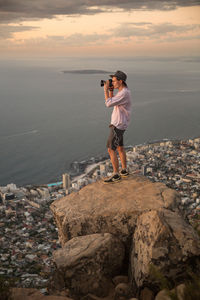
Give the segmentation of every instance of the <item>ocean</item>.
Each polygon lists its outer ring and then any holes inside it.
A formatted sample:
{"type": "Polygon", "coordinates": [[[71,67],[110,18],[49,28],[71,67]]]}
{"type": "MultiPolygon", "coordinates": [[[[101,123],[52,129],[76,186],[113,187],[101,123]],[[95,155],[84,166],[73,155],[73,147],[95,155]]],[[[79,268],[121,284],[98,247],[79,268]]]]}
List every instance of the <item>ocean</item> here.
{"type": "Polygon", "coordinates": [[[132,94],[133,104],[132,121],[125,135],[125,145],[135,145],[165,139],[185,139],[200,136],[200,58],[196,57],[190,58],[185,57],[175,58],[145,58],[141,57],[129,58],[62,58],[8,59],[0,60],[0,186],[14,183],[19,186],[31,184],[44,184],[56,181],[60,181],[62,174],[69,171],[70,165],[73,161],[80,161],[106,153],[106,143],[110,118],[112,110],[105,107],[103,89],[100,85],[100,79],[108,79],[110,74],[118,70],[126,72],[128,76],[127,82],[132,94]],[[97,70],[98,72],[88,71],[84,70],[97,70]],[[105,74],[98,71],[105,70],[105,74]]]}

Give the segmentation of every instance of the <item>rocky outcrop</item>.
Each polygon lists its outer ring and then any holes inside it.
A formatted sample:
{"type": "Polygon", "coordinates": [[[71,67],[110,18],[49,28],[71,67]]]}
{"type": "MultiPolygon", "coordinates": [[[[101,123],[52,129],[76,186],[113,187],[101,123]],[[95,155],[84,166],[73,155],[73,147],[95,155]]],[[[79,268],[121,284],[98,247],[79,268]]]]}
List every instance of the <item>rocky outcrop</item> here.
{"type": "Polygon", "coordinates": [[[120,273],[124,257],[124,246],[117,238],[108,233],[103,234],[95,234],[73,238],[65,244],[63,248],[54,252],[54,260],[58,268],[62,270],[66,287],[70,289],[75,294],[81,296],[92,293],[98,296],[106,296],[109,291],[111,278],[115,275],[120,273]]]}
{"type": "MultiPolygon", "coordinates": [[[[164,289],[159,292],[156,296],[155,300],[171,300],[172,298],[172,294],[173,295],[175,296],[173,298],[179,300],[188,300],[185,296],[185,288],[186,288],[184,284],[181,284],[176,287],[176,288],[171,290],[171,291],[164,289]]],[[[194,297],[193,299],[195,300],[199,298],[194,297]]],[[[191,297],[190,299],[192,299],[191,297]]]]}
{"type": "Polygon", "coordinates": [[[109,287],[105,281],[105,277],[109,283],[112,275],[123,275],[118,273],[124,261],[123,272],[129,273],[129,282],[121,281],[121,276],[115,277],[115,290],[109,299],[129,299],[134,296],[138,296],[138,299],[146,299],[147,295],[153,299],[157,290],[148,289],[154,283],[150,276],[150,265],[153,265],[168,278],[178,282],[183,278],[187,266],[198,262],[200,258],[200,247],[199,238],[190,225],[183,220],[179,211],[180,197],[178,193],[161,183],[153,183],[141,176],[132,176],[112,185],[105,185],[101,181],[87,186],[78,192],[69,195],[52,203],[51,208],[58,227],[59,235],[63,248],[55,252],[54,259],[63,281],[63,288],[69,288],[72,292],[71,296],[81,300],[85,294],[86,299],[99,299],[109,294],[109,287]],[[123,262],[123,243],[125,250],[125,258],[123,262]]]}
{"type": "Polygon", "coordinates": [[[164,184],[160,183],[153,184],[144,177],[129,176],[131,177],[116,184],[110,185],[106,185],[101,181],[89,185],[85,187],[77,193],[73,193],[61,199],[57,200],[52,203],[51,208],[55,218],[59,232],[59,238],[62,245],[73,237],[97,233],[104,233],[108,232],[118,236],[124,242],[131,238],[135,228],[138,216],[145,211],[152,210],[158,210],[164,208],[174,209],[178,207],[180,200],[179,194],[175,191],[166,187],[164,184]]]}
{"type": "Polygon", "coordinates": [[[12,288],[11,291],[11,295],[10,295],[12,300],[74,300],[68,297],[51,295],[47,296],[43,295],[39,290],[30,288],[12,288]]]}
{"type": "Polygon", "coordinates": [[[150,265],[156,266],[163,276],[171,280],[177,281],[184,277],[191,260],[192,259],[194,264],[195,259],[200,256],[200,241],[197,234],[190,225],[185,222],[180,215],[174,212],[164,209],[160,211],[152,211],[144,213],[138,217],[136,228],[133,237],[133,248],[131,254],[131,268],[132,278],[136,283],[138,287],[150,284],[152,282],[150,265]]]}

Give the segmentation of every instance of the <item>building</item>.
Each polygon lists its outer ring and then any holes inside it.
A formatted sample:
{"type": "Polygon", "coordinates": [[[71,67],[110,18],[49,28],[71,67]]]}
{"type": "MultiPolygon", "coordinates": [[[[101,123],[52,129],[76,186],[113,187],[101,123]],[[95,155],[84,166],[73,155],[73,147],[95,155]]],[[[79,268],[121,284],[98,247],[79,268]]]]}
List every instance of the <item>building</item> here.
{"type": "Polygon", "coordinates": [[[66,173],[64,174],[63,175],[63,189],[68,190],[71,186],[71,182],[70,175],[66,173]]]}

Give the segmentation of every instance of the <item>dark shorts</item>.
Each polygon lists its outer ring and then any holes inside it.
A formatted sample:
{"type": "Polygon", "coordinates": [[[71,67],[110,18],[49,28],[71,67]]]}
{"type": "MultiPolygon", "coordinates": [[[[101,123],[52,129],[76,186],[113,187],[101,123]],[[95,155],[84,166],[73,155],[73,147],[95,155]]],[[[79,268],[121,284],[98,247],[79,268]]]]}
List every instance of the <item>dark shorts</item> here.
{"type": "Polygon", "coordinates": [[[110,132],[107,142],[107,148],[111,148],[112,150],[116,150],[118,146],[123,146],[123,135],[125,131],[126,130],[121,130],[112,125],[110,125],[109,128],[110,128],[110,132]]]}

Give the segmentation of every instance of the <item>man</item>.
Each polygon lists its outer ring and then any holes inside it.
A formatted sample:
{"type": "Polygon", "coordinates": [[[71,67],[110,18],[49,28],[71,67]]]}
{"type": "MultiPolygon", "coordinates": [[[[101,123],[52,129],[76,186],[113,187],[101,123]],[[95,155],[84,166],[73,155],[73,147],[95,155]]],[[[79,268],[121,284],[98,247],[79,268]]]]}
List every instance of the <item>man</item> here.
{"type": "Polygon", "coordinates": [[[110,131],[109,137],[107,142],[107,146],[113,168],[113,175],[109,178],[104,180],[105,183],[112,183],[120,180],[121,176],[124,177],[129,175],[127,168],[126,159],[126,153],[123,146],[123,135],[128,126],[130,121],[131,109],[131,95],[130,91],[127,86],[126,82],[127,76],[124,72],[118,71],[113,75],[109,75],[112,79],[112,87],[109,87],[109,80],[106,81],[104,85],[105,103],[107,107],[114,107],[111,118],[110,131]],[[122,167],[122,169],[119,173],[119,163],[117,155],[116,150],[118,151],[122,167]],[[113,93],[113,89],[118,89],[117,93],[114,97],[113,93]]]}

